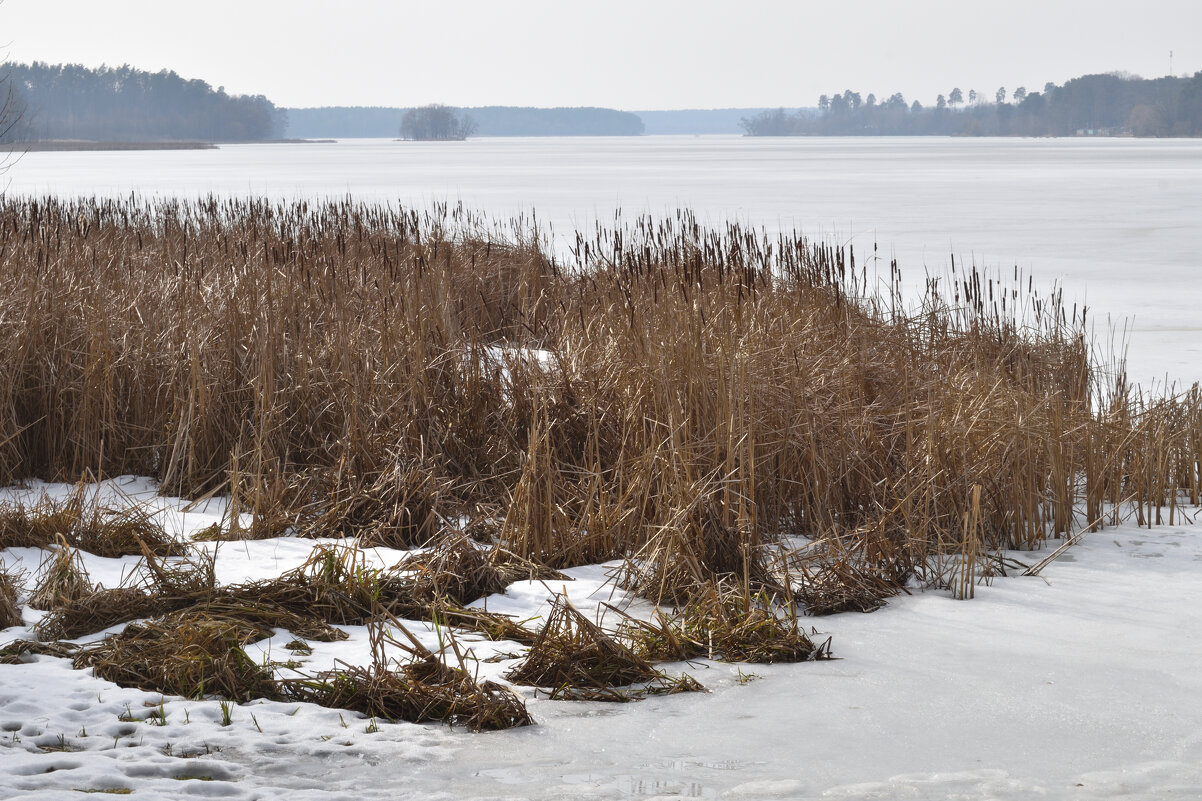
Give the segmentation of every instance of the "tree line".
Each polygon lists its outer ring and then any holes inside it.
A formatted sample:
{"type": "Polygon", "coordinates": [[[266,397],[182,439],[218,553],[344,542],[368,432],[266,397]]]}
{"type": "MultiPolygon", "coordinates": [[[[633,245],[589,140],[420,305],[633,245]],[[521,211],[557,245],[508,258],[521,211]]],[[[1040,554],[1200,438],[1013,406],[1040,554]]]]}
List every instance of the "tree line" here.
{"type": "Polygon", "coordinates": [[[16,106],[21,109],[19,122],[5,133],[5,141],[80,140],[109,142],[132,141],[196,141],[219,142],[260,141],[281,138],[287,125],[286,114],[263,96],[231,95],[198,79],[187,80],[172,71],[148,72],[128,66],[90,68],[75,64],[36,63],[6,65],[7,78],[16,106]]]}
{"type": "Polygon", "coordinates": [[[872,92],[865,96],[851,90],[819,97],[817,113],[768,111],[741,121],[745,132],[754,136],[823,135],[905,135],[1038,136],[1107,135],[1160,136],[1202,136],[1202,71],[1189,78],[1173,77],[1146,79],[1119,73],[1081,76],[1059,86],[1048,82],[1040,92],[1019,87],[1010,92],[1002,86],[989,96],[957,87],[937,97],[933,105],[925,106],[917,100],[909,103],[900,92],[879,100],[872,92]]]}
{"type": "Polygon", "coordinates": [[[477,131],[477,124],[471,116],[465,113],[459,113],[444,105],[435,104],[408,110],[403,117],[398,131],[403,139],[430,141],[462,141],[477,131]]]}
{"type": "MultiPolygon", "coordinates": [[[[643,122],[638,115],[613,109],[589,107],[573,108],[547,108],[487,106],[483,107],[446,107],[449,111],[461,117],[468,117],[475,126],[470,135],[497,137],[510,136],[622,136],[643,134],[643,122]]],[[[367,107],[287,108],[289,126],[286,136],[302,138],[353,138],[357,137],[390,138],[397,136],[406,114],[416,109],[408,108],[367,107]]]]}

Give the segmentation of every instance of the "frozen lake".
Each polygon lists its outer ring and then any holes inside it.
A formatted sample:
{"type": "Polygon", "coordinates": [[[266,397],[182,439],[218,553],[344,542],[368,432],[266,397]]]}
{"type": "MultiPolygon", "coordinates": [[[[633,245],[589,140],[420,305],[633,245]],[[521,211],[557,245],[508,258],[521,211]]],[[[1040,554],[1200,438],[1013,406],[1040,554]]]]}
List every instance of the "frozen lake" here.
{"type": "Polygon", "coordinates": [[[907,279],[920,284],[924,270],[943,275],[951,256],[1010,275],[1016,265],[1045,285],[1058,281],[1070,302],[1089,303],[1102,341],[1108,319],[1127,322],[1131,376],[1142,384],[1202,381],[1202,140],[857,138],[752,139],[736,136],[480,139],[454,143],[412,143],[383,140],[349,140],[333,144],[241,145],[206,151],[28,153],[7,173],[8,193],[110,196],[135,192],[163,195],[266,195],[279,198],[334,196],[421,206],[440,200],[458,201],[498,218],[532,210],[559,233],[611,220],[619,208],[627,220],[641,213],[664,214],[689,206],[703,222],[718,224],[733,219],[774,230],[795,228],[808,235],[853,244],[861,260],[877,245],[882,256],[896,255],[907,279]]]}

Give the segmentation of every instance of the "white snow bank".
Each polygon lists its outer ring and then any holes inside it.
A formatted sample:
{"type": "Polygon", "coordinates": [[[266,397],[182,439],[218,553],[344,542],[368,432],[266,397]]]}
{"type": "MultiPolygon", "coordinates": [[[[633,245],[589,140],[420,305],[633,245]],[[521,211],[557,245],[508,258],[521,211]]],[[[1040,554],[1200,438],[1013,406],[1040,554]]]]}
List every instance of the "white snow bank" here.
{"type": "MultiPolygon", "coordinates": [[[[0,798],[79,799],[75,790],[133,789],[137,798],[218,797],[240,799],[641,799],[690,797],[720,799],[1060,799],[1202,798],[1202,532],[1195,527],[1121,528],[1090,535],[1037,578],[999,579],[966,602],[933,592],[898,598],[873,615],[847,614],[809,621],[832,636],[836,661],[787,665],[732,665],[702,661],[686,667],[711,691],[621,705],[529,700],[536,727],[476,735],[438,725],[389,724],[310,705],[263,702],[235,707],[226,727],[217,701],[191,701],[117,687],[54,658],[38,657],[34,665],[0,666],[0,798]],[[153,725],[161,707],[166,725],[153,725]]],[[[590,616],[605,602],[628,602],[607,583],[605,565],[572,570],[572,583],[521,582],[477,604],[526,618],[543,612],[550,593],[563,589],[590,616]]],[[[313,543],[286,538],[221,546],[217,560],[221,582],[274,575],[303,561],[313,543]]],[[[305,671],[329,668],[335,659],[367,661],[366,629],[346,626],[352,637],[341,643],[314,643],[305,671]]],[[[184,501],[149,498],[184,531],[199,530],[222,506],[184,512],[184,501]]],[[[135,560],[88,560],[88,568],[98,580],[117,579],[135,560]]],[[[4,564],[33,570],[42,554],[34,548],[0,552],[4,564]]],[[[283,632],[248,650],[259,658],[285,661],[283,632]]],[[[480,659],[521,650],[513,643],[482,643],[467,636],[480,659]]],[[[427,623],[411,622],[411,630],[424,642],[436,646],[440,633],[427,623]]],[[[480,677],[498,676],[511,662],[479,662],[480,677]]],[[[372,560],[394,565],[401,554],[382,550],[372,560]]],[[[0,643],[29,633],[20,628],[0,632],[0,643]]]]}

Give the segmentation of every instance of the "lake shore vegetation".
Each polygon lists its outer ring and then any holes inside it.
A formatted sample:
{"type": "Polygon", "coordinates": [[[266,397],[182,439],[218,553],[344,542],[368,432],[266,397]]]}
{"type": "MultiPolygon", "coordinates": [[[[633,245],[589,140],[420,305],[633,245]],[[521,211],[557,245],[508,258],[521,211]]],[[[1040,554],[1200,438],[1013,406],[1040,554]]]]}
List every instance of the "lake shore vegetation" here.
{"type": "MultiPolygon", "coordinates": [[[[162,492],[195,499],[228,495],[230,515],[201,539],[230,540],[291,536],[321,539],[306,565],[275,579],[229,587],[216,584],[211,562],[176,554],[143,516],[72,500],[2,510],[0,547],[47,547],[57,581],[39,584],[47,640],[131,621],[121,635],[73,653],[76,664],[144,688],[192,696],[217,675],[233,700],[264,694],[488,729],[531,722],[517,697],[419,651],[403,670],[378,664],[278,685],[240,651],[272,626],[332,638],[331,625],[370,624],[401,632],[400,616],[534,645],[540,661],[510,674],[570,698],[621,700],[703,688],[662,675],[652,661],[700,657],[782,662],[830,657],[798,624],[798,615],[877,609],[897,594],[932,587],[968,599],[977,583],[1015,567],[1006,555],[1107,525],[1124,505],[1146,526],[1173,522],[1202,496],[1202,393],[1148,396],[1090,349],[1084,309],[1065,308],[1058,293],[962,267],[906,298],[898,267],[792,234],[774,238],[735,226],[709,230],[687,213],[576,235],[566,256],[528,219],[493,224],[461,208],[440,206],[424,212],[356,203],[133,199],[2,199],[0,208],[0,482],[89,479],[124,474],[155,477],[162,492]],[[659,607],[658,618],[603,632],[562,601],[541,633],[468,604],[522,577],[556,580],[557,571],[616,559],[623,585],[659,607]],[[144,554],[144,576],[129,587],[98,589],[76,565],[76,549],[144,554]],[[360,547],[423,548],[389,571],[365,568],[360,547]],[[193,648],[198,662],[179,663],[180,648],[193,648]],[[615,695],[609,683],[639,685],[615,695]]],[[[49,645],[13,645],[12,658],[49,645]]]]}
{"type": "Polygon", "coordinates": [[[899,92],[886,97],[846,90],[819,97],[817,112],[770,110],[741,120],[745,133],[755,136],[941,135],[964,136],[1091,136],[1190,137],[1202,135],[1202,72],[1189,78],[1168,76],[1149,80],[1127,74],[1115,73],[1080,76],[1059,86],[1048,82],[1041,91],[1019,86],[1009,93],[1004,86],[988,94],[954,87],[927,106],[917,100],[910,102],[899,92]]]}

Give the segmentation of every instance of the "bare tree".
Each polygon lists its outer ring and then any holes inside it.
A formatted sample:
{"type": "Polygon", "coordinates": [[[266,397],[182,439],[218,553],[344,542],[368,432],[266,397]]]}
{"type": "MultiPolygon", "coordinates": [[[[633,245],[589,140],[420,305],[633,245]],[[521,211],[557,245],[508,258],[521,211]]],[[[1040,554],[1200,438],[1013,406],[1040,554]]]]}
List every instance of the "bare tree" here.
{"type": "MultiPolygon", "coordinates": [[[[9,75],[6,70],[0,80],[0,146],[3,150],[0,154],[0,174],[5,173],[15,160],[11,148],[11,144],[16,134],[24,112],[24,107],[13,86],[9,75]]],[[[4,187],[0,187],[1,194],[4,187]]]]}

